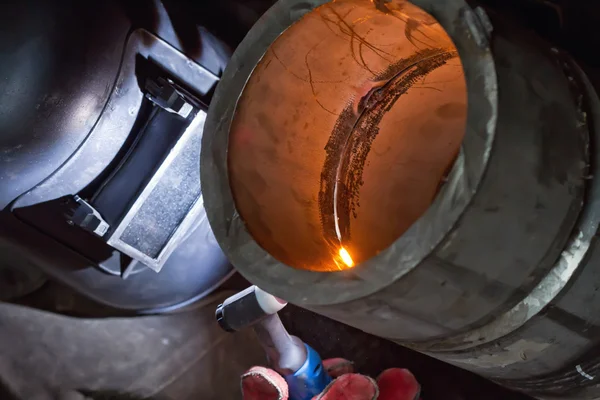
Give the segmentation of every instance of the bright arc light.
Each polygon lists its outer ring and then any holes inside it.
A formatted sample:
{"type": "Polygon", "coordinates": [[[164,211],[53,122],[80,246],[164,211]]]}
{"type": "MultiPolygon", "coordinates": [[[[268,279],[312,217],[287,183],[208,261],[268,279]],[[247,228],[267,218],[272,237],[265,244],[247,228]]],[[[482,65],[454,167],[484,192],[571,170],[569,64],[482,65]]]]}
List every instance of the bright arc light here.
{"type": "Polygon", "coordinates": [[[354,265],[353,259],[352,258],[347,250],[343,247],[341,247],[339,251],[339,254],[343,262],[349,267],[353,267],[354,265]]]}

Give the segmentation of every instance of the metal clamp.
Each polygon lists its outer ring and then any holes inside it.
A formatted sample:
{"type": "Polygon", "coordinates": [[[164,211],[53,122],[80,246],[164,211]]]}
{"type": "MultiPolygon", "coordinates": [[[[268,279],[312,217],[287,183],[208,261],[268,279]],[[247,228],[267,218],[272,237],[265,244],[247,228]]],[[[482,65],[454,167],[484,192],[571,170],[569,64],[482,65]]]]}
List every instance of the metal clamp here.
{"type": "Polygon", "coordinates": [[[77,195],[73,196],[74,206],[67,215],[68,220],[67,221],[68,224],[78,226],[101,237],[104,236],[110,227],[108,223],[104,220],[98,211],[94,209],[91,205],[77,195]]]}
{"type": "Polygon", "coordinates": [[[155,80],[150,78],[146,82],[145,87],[147,91],[146,96],[151,102],[169,112],[180,115],[181,117],[186,118],[190,115],[194,108],[175,87],[174,83],[169,79],[160,77],[155,80]]]}

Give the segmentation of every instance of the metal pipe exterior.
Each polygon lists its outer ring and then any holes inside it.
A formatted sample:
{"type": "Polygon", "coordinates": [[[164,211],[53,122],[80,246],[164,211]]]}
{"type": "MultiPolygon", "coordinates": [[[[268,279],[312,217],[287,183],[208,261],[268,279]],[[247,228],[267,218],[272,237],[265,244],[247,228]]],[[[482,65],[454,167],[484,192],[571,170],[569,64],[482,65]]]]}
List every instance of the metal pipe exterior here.
{"type": "Polygon", "coordinates": [[[281,0],[263,16],[236,51],[218,87],[209,112],[202,145],[201,177],[207,214],[217,240],[232,263],[248,280],[274,295],[360,329],[391,340],[541,398],[599,398],[596,375],[600,373],[597,286],[600,265],[595,261],[595,237],[599,225],[600,175],[596,173],[597,136],[589,129],[600,108],[597,96],[581,70],[565,54],[505,22],[461,0],[416,0],[412,2],[433,16],[447,32],[459,52],[466,83],[468,110],[462,148],[443,186],[425,213],[390,246],[348,271],[318,272],[293,268],[279,261],[257,243],[249,232],[236,207],[231,188],[228,164],[229,136],[238,101],[256,66],[281,33],[325,0],[281,0]]]}

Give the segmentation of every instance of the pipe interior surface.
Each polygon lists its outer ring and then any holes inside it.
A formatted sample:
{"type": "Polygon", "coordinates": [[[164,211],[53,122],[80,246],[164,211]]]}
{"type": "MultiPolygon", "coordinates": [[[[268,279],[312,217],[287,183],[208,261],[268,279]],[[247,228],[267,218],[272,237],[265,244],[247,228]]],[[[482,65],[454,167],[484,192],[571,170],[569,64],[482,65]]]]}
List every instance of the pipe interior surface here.
{"type": "Polygon", "coordinates": [[[239,101],[230,132],[228,160],[231,186],[237,209],[252,237],[276,259],[294,268],[318,271],[335,271],[350,268],[372,257],[391,245],[426,211],[443,183],[459,151],[466,127],[467,93],[462,65],[455,46],[441,25],[430,15],[413,4],[404,1],[376,2],[361,0],[338,0],[315,8],[286,30],[270,47],[250,77],[239,101]]]}

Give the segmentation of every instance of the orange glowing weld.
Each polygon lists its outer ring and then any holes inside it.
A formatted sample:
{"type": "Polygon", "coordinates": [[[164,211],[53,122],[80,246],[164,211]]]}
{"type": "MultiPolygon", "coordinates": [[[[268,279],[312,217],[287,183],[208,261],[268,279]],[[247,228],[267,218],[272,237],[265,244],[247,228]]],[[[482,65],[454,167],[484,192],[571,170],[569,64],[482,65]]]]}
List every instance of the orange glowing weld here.
{"type": "Polygon", "coordinates": [[[354,266],[354,262],[351,256],[347,250],[343,247],[341,247],[339,251],[339,254],[343,262],[350,268],[354,266]]]}

